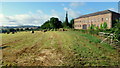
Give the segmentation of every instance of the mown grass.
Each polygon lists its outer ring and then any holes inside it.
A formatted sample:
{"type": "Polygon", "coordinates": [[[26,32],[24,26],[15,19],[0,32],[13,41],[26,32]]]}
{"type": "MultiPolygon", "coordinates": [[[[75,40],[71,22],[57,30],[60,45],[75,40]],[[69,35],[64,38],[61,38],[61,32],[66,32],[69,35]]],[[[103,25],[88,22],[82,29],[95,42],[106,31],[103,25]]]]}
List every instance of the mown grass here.
{"type": "Polygon", "coordinates": [[[119,54],[116,49],[113,48],[113,47],[108,44],[104,43],[100,43],[101,40],[98,38],[92,35],[83,33],[79,31],[63,31],[65,32],[59,31],[49,31],[45,32],[35,31],[35,33],[33,34],[29,32],[22,32],[14,34],[2,34],[2,41],[5,46],[10,46],[10,47],[3,49],[3,65],[19,65],[26,66],[24,65],[30,66],[34,66],[38,65],[43,66],[63,66],[61,65],[70,66],[108,66],[119,65],[120,63],[119,56],[120,58],[119,54]],[[42,56],[43,60],[41,59],[38,60],[38,58],[41,58],[42,56]],[[47,52],[45,53],[40,53],[42,52],[47,52]],[[48,52],[50,53],[47,53],[48,52]],[[10,57],[12,58],[9,58],[10,57]],[[47,58],[44,58],[45,57],[47,58]]]}

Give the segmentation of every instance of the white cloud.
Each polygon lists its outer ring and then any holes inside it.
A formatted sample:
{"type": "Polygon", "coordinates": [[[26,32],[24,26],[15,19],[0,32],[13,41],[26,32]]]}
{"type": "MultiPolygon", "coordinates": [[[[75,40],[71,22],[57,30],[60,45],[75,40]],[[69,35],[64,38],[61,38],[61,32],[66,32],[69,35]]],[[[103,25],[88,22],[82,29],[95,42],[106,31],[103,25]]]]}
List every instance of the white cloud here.
{"type": "MultiPolygon", "coordinates": [[[[8,16],[1,14],[0,15],[0,23],[4,26],[6,25],[9,26],[7,25],[11,26],[16,25],[14,26],[19,25],[39,25],[39,26],[43,24],[44,22],[48,20],[52,17],[56,17],[60,19],[62,21],[64,21],[65,17],[65,14],[64,14],[60,12],[58,12],[54,9],[53,8],[50,12],[50,14],[48,14],[42,11],[43,10],[38,10],[34,13],[33,13],[29,11],[28,13],[24,14],[20,14],[16,15],[8,16]]],[[[62,10],[68,11],[69,21],[71,18],[75,18],[81,15],[80,14],[79,12],[74,10],[70,8],[65,8],[62,10]]]]}
{"type": "Polygon", "coordinates": [[[71,2],[69,6],[72,7],[77,7],[84,6],[86,4],[83,2],[71,2]]]}
{"type": "Polygon", "coordinates": [[[66,8],[65,6],[64,10],[67,11],[68,11],[68,15],[72,18],[75,18],[81,15],[79,11],[76,11],[70,8],[66,8]]]}
{"type": "Polygon", "coordinates": [[[118,9],[113,8],[110,8],[108,9],[116,12],[118,12],[118,9]]]}
{"type": "Polygon", "coordinates": [[[3,22],[0,24],[5,25],[12,25],[10,26],[17,25],[39,25],[40,26],[41,25],[46,21],[52,17],[56,17],[62,19],[60,18],[64,18],[59,15],[61,14],[57,14],[57,11],[53,10],[52,9],[51,14],[47,14],[40,10],[39,10],[37,11],[35,12],[37,13],[28,12],[28,14],[22,14],[11,16],[6,16],[2,14],[0,14],[0,22],[3,22]]]}

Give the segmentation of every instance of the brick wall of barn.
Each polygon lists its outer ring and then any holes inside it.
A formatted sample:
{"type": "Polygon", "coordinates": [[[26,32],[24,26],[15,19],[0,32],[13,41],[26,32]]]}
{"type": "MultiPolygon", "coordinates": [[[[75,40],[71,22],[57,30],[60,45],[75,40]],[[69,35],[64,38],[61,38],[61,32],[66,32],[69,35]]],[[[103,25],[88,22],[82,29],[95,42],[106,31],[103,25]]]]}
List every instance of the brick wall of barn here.
{"type": "Polygon", "coordinates": [[[93,16],[83,18],[79,18],[74,20],[75,24],[74,22],[74,28],[77,29],[83,29],[83,25],[87,25],[87,30],[91,25],[92,24],[99,27],[100,27],[100,24],[104,24],[102,23],[106,22],[108,26],[108,29],[112,27],[112,23],[111,25],[112,21],[112,13],[106,13],[108,14],[104,14],[93,16]]]}

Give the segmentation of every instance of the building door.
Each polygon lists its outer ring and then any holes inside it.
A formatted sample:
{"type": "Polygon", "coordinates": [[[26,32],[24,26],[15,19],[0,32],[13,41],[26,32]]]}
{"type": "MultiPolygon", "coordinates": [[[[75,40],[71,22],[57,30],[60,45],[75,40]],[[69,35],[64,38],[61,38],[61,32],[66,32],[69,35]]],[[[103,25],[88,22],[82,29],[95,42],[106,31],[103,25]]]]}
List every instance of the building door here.
{"type": "Polygon", "coordinates": [[[82,29],[87,29],[87,25],[85,23],[82,27],[82,29]]]}

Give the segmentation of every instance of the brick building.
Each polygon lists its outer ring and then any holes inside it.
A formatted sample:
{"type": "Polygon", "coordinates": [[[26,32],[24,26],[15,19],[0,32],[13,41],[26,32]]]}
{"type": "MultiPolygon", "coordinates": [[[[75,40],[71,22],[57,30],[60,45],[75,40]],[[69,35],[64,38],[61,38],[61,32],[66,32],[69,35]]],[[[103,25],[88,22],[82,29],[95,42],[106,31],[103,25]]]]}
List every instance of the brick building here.
{"type": "Polygon", "coordinates": [[[106,10],[98,12],[85,15],[79,17],[75,19],[74,20],[74,28],[77,29],[87,29],[93,24],[95,26],[101,27],[99,26],[105,22],[107,23],[107,27],[108,29],[112,28],[112,27],[115,22],[115,20],[120,20],[120,14],[112,11],[110,10],[106,10]]]}

